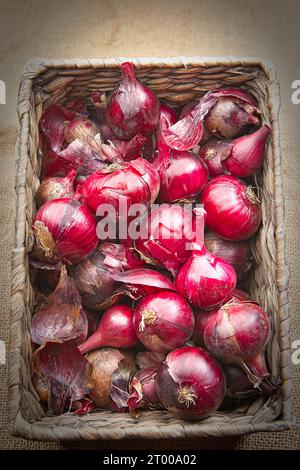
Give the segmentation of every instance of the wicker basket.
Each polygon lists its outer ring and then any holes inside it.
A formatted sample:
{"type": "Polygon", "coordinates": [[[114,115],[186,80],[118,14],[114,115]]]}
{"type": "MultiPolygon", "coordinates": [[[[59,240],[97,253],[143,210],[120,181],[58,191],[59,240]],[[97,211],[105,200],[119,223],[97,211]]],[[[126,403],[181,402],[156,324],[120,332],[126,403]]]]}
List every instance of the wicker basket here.
{"type": "Polygon", "coordinates": [[[35,210],[34,197],[38,185],[41,156],[38,149],[38,122],[44,109],[51,104],[78,97],[95,89],[112,90],[120,78],[118,64],[129,59],[77,60],[32,60],[24,69],[19,94],[18,107],[20,130],[17,148],[17,165],[15,191],[16,204],[15,235],[12,268],[10,358],[9,388],[10,396],[10,425],[13,433],[30,439],[45,440],[147,438],[151,439],[196,436],[216,436],[235,435],[259,431],[273,431],[286,429],[290,426],[291,412],[291,377],[288,304],[287,292],[288,276],[285,260],[285,240],[284,213],[280,161],[280,148],[278,118],[279,104],[279,89],[272,64],[256,59],[187,57],[168,59],[132,59],[137,69],[137,76],[167,103],[181,105],[200,96],[206,91],[226,85],[246,86],[258,99],[264,120],[271,125],[273,132],[272,140],[269,144],[263,168],[257,178],[262,205],[263,221],[261,228],[251,247],[256,266],[251,273],[251,292],[270,315],[272,323],[272,337],[267,348],[267,362],[274,376],[279,377],[281,385],[278,395],[268,398],[258,398],[249,404],[229,413],[217,412],[203,421],[192,423],[181,420],[164,411],[144,411],[138,419],[133,419],[130,415],[101,411],[80,417],[70,413],[57,417],[45,417],[31,382],[31,369],[32,351],[29,330],[34,301],[34,294],[29,277],[28,253],[32,245],[32,218],[35,210]]]}

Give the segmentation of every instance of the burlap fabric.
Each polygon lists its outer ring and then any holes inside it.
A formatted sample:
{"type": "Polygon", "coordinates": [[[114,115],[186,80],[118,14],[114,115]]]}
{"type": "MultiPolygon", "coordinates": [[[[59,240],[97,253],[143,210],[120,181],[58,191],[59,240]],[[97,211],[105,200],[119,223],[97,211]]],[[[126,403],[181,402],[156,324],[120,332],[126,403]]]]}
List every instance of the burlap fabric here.
{"type": "MultiPolygon", "coordinates": [[[[291,276],[289,293],[292,322],[292,339],[300,339],[299,298],[299,262],[298,253],[299,211],[297,207],[299,196],[299,115],[300,105],[293,105],[291,99],[291,82],[300,78],[299,42],[300,34],[297,23],[300,7],[297,1],[232,1],[155,1],[149,2],[85,1],[65,1],[63,5],[59,1],[47,2],[25,0],[21,3],[13,0],[7,1],[1,0],[0,7],[0,80],[5,80],[7,87],[7,105],[0,105],[0,204],[1,238],[0,278],[1,312],[0,339],[8,343],[11,263],[13,207],[12,194],[14,179],[15,144],[17,128],[15,106],[19,76],[24,63],[33,56],[58,57],[142,56],[207,55],[259,55],[273,60],[277,68],[282,93],[281,134],[283,162],[283,174],[286,208],[287,258],[291,276]]],[[[89,443],[71,443],[62,445],[54,443],[40,443],[11,437],[7,430],[7,369],[5,365],[0,365],[0,449],[64,449],[68,448],[139,449],[153,450],[191,448],[276,449],[280,448],[295,449],[300,447],[300,431],[294,430],[278,433],[261,433],[239,438],[172,440],[148,441],[128,441],[89,443]]],[[[300,402],[299,398],[300,364],[294,367],[295,399],[294,403],[295,419],[299,420],[300,402]]]]}

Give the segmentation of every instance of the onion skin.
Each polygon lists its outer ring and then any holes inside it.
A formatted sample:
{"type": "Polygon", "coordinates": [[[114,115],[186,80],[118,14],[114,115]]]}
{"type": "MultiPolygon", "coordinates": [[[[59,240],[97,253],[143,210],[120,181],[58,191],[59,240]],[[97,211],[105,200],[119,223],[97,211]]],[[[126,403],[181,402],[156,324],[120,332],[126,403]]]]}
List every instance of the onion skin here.
{"type": "Polygon", "coordinates": [[[61,199],[56,199],[46,202],[38,211],[35,216],[33,226],[36,244],[38,249],[37,254],[39,259],[44,260],[50,263],[55,263],[61,260],[67,264],[78,263],[90,254],[96,248],[98,241],[96,233],[96,223],[94,218],[87,207],[78,201],[70,198],[63,198],[61,199]]]}
{"type": "Polygon", "coordinates": [[[134,312],[134,327],[138,338],[143,345],[149,350],[159,352],[166,352],[183,345],[190,337],[192,333],[194,325],[194,318],[192,310],[184,298],[175,292],[167,291],[163,291],[158,293],[145,296],[137,305],[134,312]]]}
{"type": "Polygon", "coordinates": [[[254,389],[252,384],[248,378],[246,373],[239,367],[233,364],[227,364],[223,366],[224,373],[225,371],[227,385],[226,396],[232,398],[241,398],[252,395],[256,393],[257,395],[257,390],[254,389]]]}
{"type": "Polygon", "coordinates": [[[251,266],[249,246],[246,241],[233,241],[225,240],[221,238],[217,235],[212,232],[206,232],[204,236],[205,244],[208,250],[216,256],[220,257],[224,259],[230,263],[234,268],[237,275],[238,282],[244,279],[251,266]]]}
{"type": "Polygon", "coordinates": [[[156,130],[156,140],[158,144],[161,139],[162,139],[162,130],[169,128],[167,127],[176,123],[178,119],[176,114],[174,110],[170,107],[167,105],[161,103],[160,106],[160,116],[158,126],[156,130]]]}
{"type": "Polygon", "coordinates": [[[221,258],[215,256],[208,252],[204,246],[195,251],[177,273],[175,282],[178,292],[188,300],[193,306],[204,309],[208,309],[216,306],[231,298],[234,289],[236,285],[237,278],[234,269],[228,262],[221,258]]]}
{"type": "Polygon", "coordinates": [[[130,410],[139,409],[154,409],[159,407],[159,400],[156,389],[156,374],[157,372],[155,368],[144,368],[136,373],[131,382],[131,393],[130,397],[128,401],[128,405],[130,410]]]}
{"type": "Polygon", "coordinates": [[[188,227],[185,223],[186,217],[189,221],[189,211],[185,208],[178,205],[165,204],[154,208],[150,211],[148,219],[148,235],[146,239],[139,238],[135,242],[135,247],[141,256],[147,263],[156,265],[167,269],[173,273],[175,273],[191,254],[191,250],[187,249],[187,244],[193,242],[195,238],[195,218],[192,222],[192,227],[188,227]]]}
{"type": "Polygon", "coordinates": [[[120,362],[125,359],[132,369],[135,369],[134,356],[126,351],[119,351],[118,349],[110,348],[103,348],[89,353],[86,357],[87,361],[91,364],[91,377],[92,389],[89,395],[96,408],[110,408],[113,406],[113,402],[110,396],[112,385],[112,379],[113,373],[120,367],[120,362]]]}
{"type": "Polygon", "coordinates": [[[180,152],[172,151],[170,159],[166,167],[162,166],[159,170],[160,178],[160,190],[158,198],[159,202],[174,202],[180,200],[189,198],[200,194],[207,182],[208,178],[208,172],[207,167],[203,161],[195,156],[193,153],[185,151],[180,152]]]}
{"type": "Polygon", "coordinates": [[[107,121],[115,136],[126,141],[130,139],[139,133],[145,136],[149,135],[154,131],[158,124],[160,109],[158,100],[149,88],[140,83],[136,78],[133,63],[125,62],[120,65],[122,75],[120,84],[114,91],[111,96],[107,106],[107,121]]]}
{"type": "MultiPolygon", "coordinates": [[[[224,305],[212,315],[206,324],[204,331],[204,342],[208,350],[215,356],[227,364],[235,364],[240,366],[247,374],[249,379],[254,386],[264,388],[264,381],[269,376],[263,356],[263,352],[270,336],[271,326],[268,316],[257,304],[249,302],[237,302],[233,301],[224,305]]],[[[267,389],[269,384],[266,384],[267,389]]]]}
{"type": "Polygon", "coordinates": [[[111,204],[118,214],[120,198],[126,199],[129,207],[134,204],[140,203],[150,205],[156,198],[158,194],[160,181],[159,175],[155,167],[149,162],[141,158],[109,167],[105,170],[97,172],[89,177],[84,184],[82,188],[82,193],[83,199],[95,214],[98,207],[104,204],[111,204]]]}
{"type": "Polygon", "coordinates": [[[201,201],[207,214],[206,219],[206,227],[215,232],[223,238],[236,241],[247,239],[257,231],[261,222],[261,207],[259,202],[252,189],[234,176],[219,176],[210,181],[206,186],[201,196],[201,201]]]}
{"type": "Polygon", "coordinates": [[[79,347],[80,352],[83,354],[95,349],[103,347],[130,348],[134,346],[137,342],[137,338],[133,326],[133,312],[131,308],[126,305],[119,304],[111,307],[105,311],[101,319],[98,327],[95,333],[91,336],[83,343],[79,347]]]}
{"type": "Polygon", "coordinates": [[[209,355],[207,351],[199,348],[187,346],[176,350],[169,353],[167,357],[158,370],[156,378],[156,385],[158,397],[165,408],[169,411],[182,419],[195,420],[199,420],[205,418],[217,409],[221,404],[225,395],[226,385],[226,380],[223,371],[215,359],[209,355]]]}
{"type": "Polygon", "coordinates": [[[67,197],[72,197],[74,193],[74,188],[73,184],[76,176],[76,171],[71,169],[65,177],[47,178],[41,181],[41,183],[36,193],[36,199],[39,207],[49,200],[67,197]]]}

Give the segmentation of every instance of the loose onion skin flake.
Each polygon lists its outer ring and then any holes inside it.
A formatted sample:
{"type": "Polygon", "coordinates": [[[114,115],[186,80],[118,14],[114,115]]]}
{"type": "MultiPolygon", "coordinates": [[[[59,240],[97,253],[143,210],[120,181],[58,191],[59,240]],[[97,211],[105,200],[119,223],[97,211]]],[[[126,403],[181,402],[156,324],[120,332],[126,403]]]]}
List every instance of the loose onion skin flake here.
{"type": "Polygon", "coordinates": [[[35,366],[40,374],[44,377],[49,389],[48,407],[54,414],[58,415],[62,413],[66,407],[69,407],[72,402],[81,399],[91,391],[90,374],[90,366],[87,360],[80,353],[73,341],[67,341],[62,343],[54,342],[47,342],[44,347],[38,349],[34,355],[35,366]]]}

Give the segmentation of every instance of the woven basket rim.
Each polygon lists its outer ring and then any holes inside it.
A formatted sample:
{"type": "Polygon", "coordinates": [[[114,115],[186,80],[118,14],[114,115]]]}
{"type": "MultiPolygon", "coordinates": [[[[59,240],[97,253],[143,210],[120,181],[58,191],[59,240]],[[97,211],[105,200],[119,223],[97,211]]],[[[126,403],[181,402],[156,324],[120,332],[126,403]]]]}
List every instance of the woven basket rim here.
{"type": "MultiPolygon", "coordinates": [[[[260,67],[268,79],[268,96],[273,134],[274,184],[276,191],[276,200],[282,202],[275,205],[275,232],[279,234],[276,244],[277,267],[283,274],[277,284],[278,293],[287,293],[288,285],[287,265],[285,259],[284,216],[284,206],[280,166],[281,159],[279,125],[278,120],[280,105],[279,84],[276,77],[276,71],[274,65],[271,61],[257,57],[205,57],[197,56],[185,57],[156,58],[149,57],[137,58],[120,57],[116,58],[78,59],[57,59],[35,58],[27,62],[23,70],[20,83],[23,99],[18,101],[18,109],[20,128],[17,144],[16,180],[15,191],[16,219],[19,203],[18,198],[24,197],[25,180],[21,176],[20,167],[21,149],[28,148],[30,99],[33,84],[33,80],[51,68],[61,69],[76,68],[116,68],[122,62],[131,60],[137,68],[152,67],[187,67],[185,68],[216,66],[247,66],[260,67]]],[[[183,422],[181,436],[235,435],[261,431],[278,431],[290,428],[292,424],[292,386],[291,382],[292,370],[291,365],[286,356],[290,357],[290,346],[289,337],[279,332],[281,351],[281,359],[284,381],[282,388],[285,392],[285,399],[283,400],[281,417],[272,422],[264,423],[242,424],[234,429],[228,424],[224,424],[224,430],[210,432],[201,430],[201,424],[194,424],[195,431],[185,431],[191,428],[191,424],[183,422]]],[[[23,437],[44,440],[58,439],[47,427],[40,425],[43,420],[31,424],[22,416],[20,406],[20,383],[14,383],[16,371],[14,361],[16,351],[12,347],[13,337],[16,333],[15,325],[11,325],[10,334],[9,375],[10,428],[12,433],[23,437]]],[[[129,433],[122,429],[116,431],[117,439],[129,437],[142,438],[158,438],[156,429],[145,435],[139,431],[136,437],[131,429],[129,433]]],[[[68,440],[78,438],[77,430],[70,427],[64,426],[64,433],[58,433],[59,439],[68,440]]],[[[278,306],[281,321],[289,322],[288,304],[287,299],[284,304],[278,306]]],[[[22,252],[22,247],[17,242],[22,236],[23,227],[16,229],[14,244],[14,253],[22,252]]],[[[94,428],[89,428],[94,439],[110,439],[94,428]]],[[[18,364],[18,376],[20,377],[22,365],[18,364]]],[[[167,424],[166,428],[178,425],[167,424]]],[[[169,433],[164,430],[164,436],[169,433]]],[[[13,303],[11,307],[13,313],[13,303]]]]}

